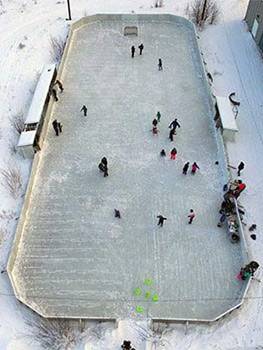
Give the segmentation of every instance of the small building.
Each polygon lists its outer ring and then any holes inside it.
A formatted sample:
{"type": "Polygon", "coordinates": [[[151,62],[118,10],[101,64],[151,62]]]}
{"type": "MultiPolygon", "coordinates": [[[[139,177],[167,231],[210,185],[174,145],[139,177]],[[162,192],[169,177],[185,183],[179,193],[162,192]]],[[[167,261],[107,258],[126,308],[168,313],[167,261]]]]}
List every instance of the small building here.
{"type": "Polygon", "coordinates": [[[235,140],[236,133],[238,132],[238,127],[236,121],[236,115],[234,109],[234,108],[229,100],[229,98],[220,96],[215,96],[216,100],[215,108],[216,112],[215,118],[216,124],[216,126],[221,128],[221,131],[224,141],[227,141],[234,142],[235,140]]]}
{"type": "Polygon", "coordinates": [[[250,0],[249,3],[246,14],[245,19],[249,29],[251,32],[254,39],[258,45],[262,53],[263,53],[263,1],[259,0],[250,0]]]}
{"type": "Polygon", "coordinates": [[[23,131],[20,136],[17,146],[18,152],[26,158],[33,158],[35,153],[40,150],[40,146],[43,142],[42,128],[43,128],[44,119],[48,106],[50,99],[50,90],[56,78],[57,72],[55,64],[50,64],[45,66],[41,74],[34,93],[28,113],[25,122],[25,126],[23,131]]]}

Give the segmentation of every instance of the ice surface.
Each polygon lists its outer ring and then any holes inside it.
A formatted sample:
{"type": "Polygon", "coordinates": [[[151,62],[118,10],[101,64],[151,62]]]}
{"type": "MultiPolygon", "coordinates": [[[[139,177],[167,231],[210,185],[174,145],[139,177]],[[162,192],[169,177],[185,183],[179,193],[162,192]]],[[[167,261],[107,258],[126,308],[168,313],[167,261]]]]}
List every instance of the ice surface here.
{"type": "Polygon", "coordinates": [[[63,133],[57,138],[50,122],[46,141],[41,152],[42,156],[14,270],[17,286],[21,297],[40,313],[51,316],[68,317],[110,318],[121,317],[186,318],[212,319],[236,304],[243,291],[243,285],[235,278],[243,261],[239,245],[231,244],[226,229],[217,227],[223,184],[219,167],[215,165],[217,150],[212,127],[212,114],[202,75],[202,67],[196,52],[191,31],[182,25],[165,22],[139,22],[139,37],[123,37],[123,28],[126,23],[111,21],[86,25],[75,33],[70,53],[62,77],[65,90],[54,107],[52,118],[63,123],[63,133]],[[201,168],[196,175],[182,176],[182,167],[186,161],[197,162],[201,168]],[[168,125],[177,116],[181,126],[172,144],[168,138],[168,125]],[[109,159],[109,177],[104,178],[98,169],[98,164],[103,155],[109,159]],[[158,137],[151,134],[152,121],[158,110],[162,113],[158,137]],[[142,56],[129,57],[131,45],[137,47],[142,41],[145,48],[142,56]],[[196,218],[191,226],[186,222],[191,207],[196,211],[196,218]],[[147,301],[144,297],[146,291],[159,296],[159,302],[147,301]],[[168,218],[163,228],[157,227],[157,217],[160,213],[168,218]],[[169,152],[174,146],[178,149],[177,161],[169,160],[169,152]],[[84,118],[80,111],[83,104],[88,105],[88,116],[84,118]],[[162,58],[164,71],[157,71],[158,58],[162,58]],[[121,220],[114,218],[114,207],[121,211],[121,220]],[[158,154],[163,147],[168,152],[165,160],[158,154]],[[148,288],[145,282],[150,277],[153,283],[148,288]],[[137,314],[136,307],[142,305],[142,314],[137,314]],[[140,296],[135,295],[136,288],[143,290],[140,296]]]}

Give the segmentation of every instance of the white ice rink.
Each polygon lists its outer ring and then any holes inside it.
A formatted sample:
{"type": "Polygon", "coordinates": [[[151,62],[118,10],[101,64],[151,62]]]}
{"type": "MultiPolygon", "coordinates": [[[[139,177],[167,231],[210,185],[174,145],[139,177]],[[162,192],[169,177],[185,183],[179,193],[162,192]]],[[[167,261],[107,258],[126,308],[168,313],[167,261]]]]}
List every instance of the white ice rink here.
{"type": "Polygon", "coordinates": [[[226,229],[217,227],[224,182],[220,165],[216,165],[218,151],[213,129],[213,114],[193,31],[179,21],[160,20],[153,16],[136,18],[134,23],[124,19],[86,24],[75,32],[62,77],[64,90],[53,110],[46,140],[41,151],[41,159],[32,194],[32,198],[13,274],[20,294],[37,311],[47,316],[90,318],[118,318],[149,317],[157,319],[213,319],[235,305],[242,294],[244,286],[236,277],[244,260],[239,244],[231,244],[226,229]],[[195,175],[182,176],[182,167],[186,161],[199,163],[200,169],[195,175]],[[168,139],[168,125],[176,116],[181,125],[173,142],[168,139]],[[98,163],[103,156],[107,156],[110,176],[105,179],[98,169],[98,163]],[[123,36],[123,26],[131,24],[138,25],[139,37],[123,36]],[[151,134],[152,122],[158,110],[162,115],[158,137],[151,134]],[[56,138],[51,122],[55,118],[63,124],[63,133],[56,138]],[[192,225],[188,224],[187,216],[191,208],[195,209],[196,217],[192,225]],[[163,227],[158,227],[156,217],[159,213],[168,218],[163,227]],[[146,292],[158,295],[160,301],[154,302],[143,297],[146,292]],[[174,146],[178,152],[176,161],[169,160],[169,153],[174,146]],[[137,47],[142,41],[145,47],[142,57],[138,55],[137,47]],[[84,103],[88,108],[88,116],[84,117],[79,111],[84,103]],[[121,220],[114,218],[114,207],[121,211],[121,220]],[[163,148],[168,152],[165,160],[158,155],[163,148]],[[158,57],[163,60],[163,71],[158,71],[158,57]],[[135,58],[131,58],[130,49],[133,44],[136,48],[135,58]],[[134,293],[138,287],[142,292],[139,297],[134,293]],[[153,283],[148,287],[145,282],[148,277],[153,283]],[[138,306],[142,307],[142,313],[135,311],[138,306]]]}

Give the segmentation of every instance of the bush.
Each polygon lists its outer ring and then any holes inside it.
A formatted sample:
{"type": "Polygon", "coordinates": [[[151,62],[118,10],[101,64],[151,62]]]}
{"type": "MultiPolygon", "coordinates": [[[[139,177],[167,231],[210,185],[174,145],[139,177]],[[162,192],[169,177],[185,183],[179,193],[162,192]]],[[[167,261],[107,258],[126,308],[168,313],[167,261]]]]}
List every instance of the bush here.
{"type": "Polygon", "coordinates": [[[189,6],[189,3],[186,11],[190,20],[192,20],[195,25],[200,29],[202,29],[206,23],[212,24],[215,23],[218,17],[219,13],[219,9],[217,3],[213,0],[195,0],[196,1],[189,6]]]}
{"type": "Polygon", "coordinates": [[[22,111],[20,111],[10,117],[9,119],[15,133],[19,135],[23,131],[25,126],[24,119],[24,115],[22,111]]]}
{"type": "Polygon", "coordinates": [[[18,197],[21,192],[22,188],[22,179],[21,172],[17,165],[15,164],[16,163],[12,164],[10,162],[6,162],[5,164],[5,168],[0,169],[0,184],[7,190],[11,197],[15,199],[18,197]]]}
{"type": "Polygon", "coordinates": [[[59,37],[57,38],[51,37],[50,40],[50,55],[52,60],[56,62],[60,62],[62,58],[66,42],[65,40],[64,40],[59,37]]]}
{"type": "Polygon", "coordinates": [[[25,336],[31,339],[39,344],[43,349],[56,350],[62,349],[65,350],[70,349],[71,345],[76,343],[76,337],[73,326],[71,321],[60,319],[54,319],[50,320],[38,317],[34,320],[26,319],[26,322],[29,327],[29,333],[25,334],[25,336]]]}

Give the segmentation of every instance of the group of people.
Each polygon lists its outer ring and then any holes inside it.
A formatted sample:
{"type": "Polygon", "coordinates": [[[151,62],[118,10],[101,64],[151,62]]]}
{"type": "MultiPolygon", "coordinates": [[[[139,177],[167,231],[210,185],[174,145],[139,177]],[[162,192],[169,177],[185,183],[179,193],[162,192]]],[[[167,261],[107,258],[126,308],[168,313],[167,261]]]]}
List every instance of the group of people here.
{"type": "MultiPolygon", "coordinates": [[[[162,60],[160,57],[158,60],[158,65],[157,63],[158,69],[158,70],[162,70],[163,68],[162,60]]],[[[143,43],[141,43],[138,47],[139,51],[139,55],[143,55],[142,54],[144,47],[143,43]]],[[[131,50],[131,57],[134,58],[135,54],[135,52],[136,50],[134,45],[132,45],[131,50]]]]}
{"type": "MultiPolygon", "coordinates": [[[[139,55],[143,55],[142,54],[144,47],[143,43],[141,43],[138,47],[139,51],[139,55]]],[[[131,48],[131,57],[134,58],[135,52],[136,50],[134,44],[131,48]]]]}
{"type": "Polygon", "coordinates": [[[122,345],[121,346],[122,350],[136,350],[132,347],[131,342],[132,341],[128,341],[124,340],[122,345]]]}
{"type": "MultiPolygon", "coordinates": [[[[174,135],[176,135],[176,129],[181,127],[180,123],[179,123],[177,118],[176,118],[170,123],[169,127],[170,131],[169,134],[169,138],[172,142],[173,140],[174,135]]],[[[153,119],[152,124],[153,126],[152,131],[153,135],[158,135],[158,123],[159,123],[161,119],[161,115],[160,111],[158,111],[155,118],[153,119]]],[[[163,227],[164,221],[168,219],[161,215],[157,215],[158,221],[158,226],[163,227]]],[[[175,160],[177,155],[177,150],[174,146],[170,152],[170,159],[175,160]]],[[[195,218],[195,214],[193,209],[192,210],[191,208],[189,216],[188,214],[189,221],[189,225],[190,224],[192,223],[194,218],[195,218]]],[[[187,174],[190,165],[189,161],[184,164],[184,165],[182,173],[185,175],[187,174]]],[[[191,167],[192,169],[190,173],[195,174],[197,169],[200,169],[197,163],[195,162],[194,162],[191,167]]],[[[166,156],[166,152],[163,148],[160,153],[161,158],[166,156]]]]}
{"type": "MultiPolygon", "coordinates": [[[[168,220],[167,219],[167,218],[161,215],[159,215],[157,216],[158,220],[158,224],[157,225],[161,227],[163,227],[164,221],[168,220]]],[[[189,221],[189,222],[187,223],[192,224],[193,220],[195,217],[195,213],[193,209],[190,209],[190,214],[188,215],[189,221]]]]}
{"type": "Polygon", "coordinates": [[[251,261],[250,263],[241,268],[241,269],[238,275],[238,279],[246,280],[246,278],[248,278],[253,277],[256,270],[258,269],[259,265],[256,261],[251,261]]]}

